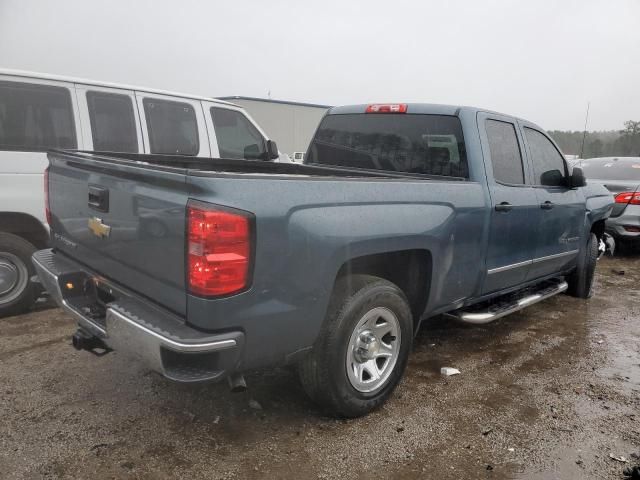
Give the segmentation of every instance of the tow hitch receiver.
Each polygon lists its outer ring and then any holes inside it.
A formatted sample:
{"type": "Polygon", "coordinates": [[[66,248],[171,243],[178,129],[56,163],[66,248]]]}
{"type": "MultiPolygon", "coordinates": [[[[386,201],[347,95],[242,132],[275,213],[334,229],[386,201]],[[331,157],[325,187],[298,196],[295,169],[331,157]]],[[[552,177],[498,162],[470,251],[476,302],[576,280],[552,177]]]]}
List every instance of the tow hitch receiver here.
{"type": "Polygon", "coordinates": [[[101,339],[88,333],[81,329],[78,329],[72,336],[72,345],[77,350],[85,350],[99,357],[103,356],[109,353],[113,350],[106,345],[101,339]]]}

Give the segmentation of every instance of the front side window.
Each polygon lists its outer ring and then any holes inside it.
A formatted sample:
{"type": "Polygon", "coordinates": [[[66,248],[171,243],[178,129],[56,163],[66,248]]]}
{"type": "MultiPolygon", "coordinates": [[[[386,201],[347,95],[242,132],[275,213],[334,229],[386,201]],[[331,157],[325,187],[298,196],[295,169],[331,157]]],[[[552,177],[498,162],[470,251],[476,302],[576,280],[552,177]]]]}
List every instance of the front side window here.
{"type": "Polygon", "coordinates": [[[51,148],[73,149],[77,148],[77,144],[73,112],[70,94],[67,88],[54,86],[14,82],[0,81],[0,150],[21,150],[44,151],[51,148]]]}
{"type": "Polygon", "coordinates": [[[198,127],[194,108],[187,103],[148,98],[144,98],[143,103],[145,113],[151,153],[175,155],[197,155],[199,150],[198,127]]]}
{"type": "Polygon", "coordinates": [[[558,151],[550,140],[546,136],[539,132],[530,128],[525,127],[525,134],[531,153],[534,171],[534,177],[536,185],[551,186],[561,186],[565,185],[565,165],[563,157],[558,151]]]}
{"type": "Polygon", "coordinates": [[[520,185],[525,183],[524,178],[524,172],[521,153],[514,124],[490,119],[486,121],[485,126],[490,149],[491,162],[493,167],[494,177],[498,182],[515,185],[520,185]]]}
{"type": "Polygon", "coordinates": [[[138,152],[138,144],[132,99],[128,95],[91,91],[86,94],[93,141],[93,149],[97,151],[129,152],[133,153],[138,152]]]}
{"type": "Polygon", "coordinates": [[[267,159],[267,155],[264,138],[252,123],[239,111],[221,108],[213,107],[210,110],[215,131],[221,158],[233,159],[262,160],[267,159]]]}
{"type": "Polygon", "coordinates": [[[465,146],[460,121],[456,116],[421,114],[333,114],[324,117],[312,142],[304,163],[313,163],[399,172],[468,178],[468,170],[465,146]]]}

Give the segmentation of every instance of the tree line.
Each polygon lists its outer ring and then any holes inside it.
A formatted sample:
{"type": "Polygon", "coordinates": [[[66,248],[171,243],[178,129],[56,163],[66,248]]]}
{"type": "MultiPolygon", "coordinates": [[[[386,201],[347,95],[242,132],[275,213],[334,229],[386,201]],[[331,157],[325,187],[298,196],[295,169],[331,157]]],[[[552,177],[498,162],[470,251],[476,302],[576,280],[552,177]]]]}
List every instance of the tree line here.
{"type": "Polygon", "coordinates": [[[584,132],[578,131],[561,131],[557,130],[548,132],[557,143],[565,155],[580,155],[583,148],[582,158],[604,157],[611,156],[636,156],[640,157],[640,121],[629,120],[624,123],[624,128],[621,130],[587,132],[584,138],[584,147],[582,147],[584,132]]]}

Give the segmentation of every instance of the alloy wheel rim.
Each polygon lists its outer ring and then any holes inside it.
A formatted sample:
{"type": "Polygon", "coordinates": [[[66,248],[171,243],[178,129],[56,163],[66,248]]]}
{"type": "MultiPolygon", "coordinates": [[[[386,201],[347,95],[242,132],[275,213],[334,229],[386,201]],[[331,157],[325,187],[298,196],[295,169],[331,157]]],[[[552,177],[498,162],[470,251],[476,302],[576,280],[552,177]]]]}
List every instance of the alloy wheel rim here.
{"type": "Polygon", "coordinates": [[[7,304],[13,301],[20,296],[28,284],[29,278],[28,269],[22,260],[14,254],[7,252],[0,252],[0,305],[7,304]]]}
{"type": "Polygon", "coordinates": [[[349,342],[346,355],[346,364],[347,376],[352,387],[362,393],[370,393],[383,388],[393,371],[398,359],[401,342],[401,335],[400,324],[396,315],[386,307],[376,307],[363,315],[352,332],[349,342]]]}

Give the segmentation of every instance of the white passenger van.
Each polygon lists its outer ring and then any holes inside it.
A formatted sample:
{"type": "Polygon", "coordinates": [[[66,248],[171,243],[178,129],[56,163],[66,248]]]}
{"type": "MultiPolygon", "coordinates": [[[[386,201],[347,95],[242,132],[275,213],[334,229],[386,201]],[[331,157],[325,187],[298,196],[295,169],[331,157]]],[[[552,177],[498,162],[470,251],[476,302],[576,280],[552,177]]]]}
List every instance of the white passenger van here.
{"type": "Polygon", "coordinates": [[[0,69],[0,317],[23,311],[31,305],[37,292],[30,280],[34,273],[30,258],[33,251],[47,247],[48,233],[44,203],[43,173],[47,165],[46,151],[53,148],[140,153],[171,154],[239,159],[289,161],[242,108],[221,100],[140,88],[40,74],[0,69]]]}

